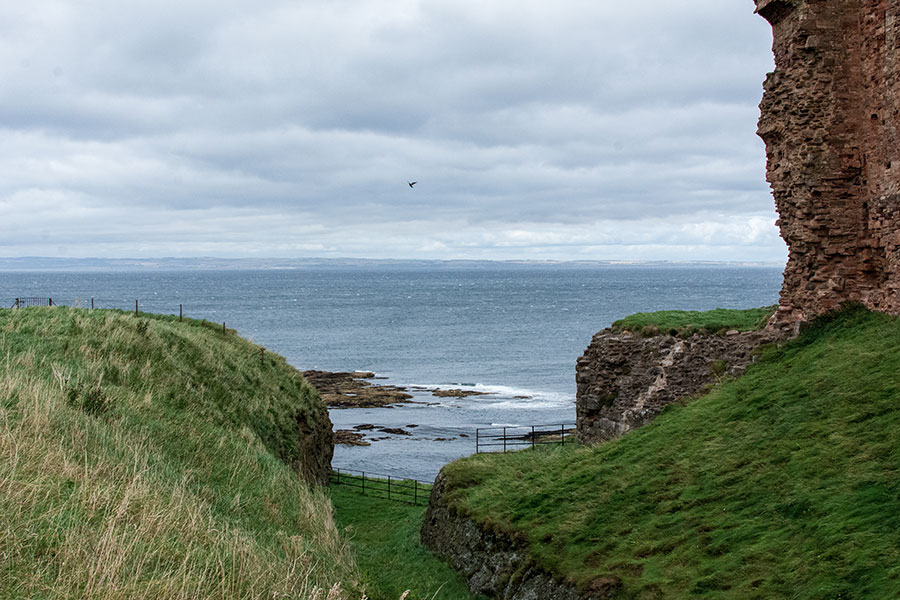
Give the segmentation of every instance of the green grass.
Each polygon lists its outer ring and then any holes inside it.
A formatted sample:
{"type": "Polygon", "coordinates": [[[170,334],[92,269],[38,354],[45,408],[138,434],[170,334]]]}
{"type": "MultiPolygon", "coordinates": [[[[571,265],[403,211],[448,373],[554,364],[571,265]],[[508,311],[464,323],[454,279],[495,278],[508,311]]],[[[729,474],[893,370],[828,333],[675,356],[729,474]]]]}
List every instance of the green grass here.
{"type": "Polygon", "coordinates": [[[741,310],[719,309],[701,312],[697,311],[663,311],[648,313],[638,313],[612,323],[614,329],[640,333],[647,336],[662,333],[685,336],[695,333],[714,334],[729,330],[750,331],[762,328],[774,312],[776,306],[741,310]]]}
{"type": "Polygon", "coordinates": [[[333,522],[331,504],[323,491],[304,482],[297,472],[311,477],[315,468],[308,460],[317,426],[330,428],[326,411],[314,390],[280,356],[267,352],[261,364],[259,348],[220,326],[174,317],[70,309],[58,307],[0,311],[0,598],[191,598],[358,598],[356,564],[333,522]]]}
{"type": "MultiPolygon", "coordinates": [[[[397,600],[405,590],[410,589],[409,600],[468,600],[480,597],[470,595],[462,576],[422,546],[419,535],[426,506],[418,506],[360,494],[359,490],[348,486],[332,485],[328,490],[334,506],[336,521],[353,548],[369,598],[373,600],[397,600]]],[[[430,485],[423,493],[430,493],[430,485]]]]}
{"type": "Polygon", "coordinates": [[[487,526],[529,540],[533,557],[544,567],[583,587],[600,578],[619,578],[622,586],[617,598],[900,598],[900,319],[853,308],[813,324],[796,340],[768,350],[743,378],[725,383],[689,405],[667,409],[652,423],[617,440],[594,447],[476,456],[447,465],[450,505],[487,526]]]}

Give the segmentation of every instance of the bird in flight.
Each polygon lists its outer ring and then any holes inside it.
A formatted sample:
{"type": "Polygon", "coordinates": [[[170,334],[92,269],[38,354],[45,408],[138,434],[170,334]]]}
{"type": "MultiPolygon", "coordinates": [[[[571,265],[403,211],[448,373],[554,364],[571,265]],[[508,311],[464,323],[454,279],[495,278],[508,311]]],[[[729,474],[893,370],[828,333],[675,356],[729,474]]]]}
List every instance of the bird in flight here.
{"type": "Polygon", "coordinates": [[[411,181],[413,182],[408,181],[408,184],[410,188],[414,188],[412,187],[418,182],[416,181],[411,181]]]}

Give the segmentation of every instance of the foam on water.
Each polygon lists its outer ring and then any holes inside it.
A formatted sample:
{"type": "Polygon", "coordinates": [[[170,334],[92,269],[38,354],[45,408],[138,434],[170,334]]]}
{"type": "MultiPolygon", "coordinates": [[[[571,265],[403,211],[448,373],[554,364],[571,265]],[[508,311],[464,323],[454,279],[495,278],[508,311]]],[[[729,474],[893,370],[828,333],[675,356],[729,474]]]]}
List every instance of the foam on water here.
{"type": "Polygon", "coordinates": [[[456,403],[465,401],[482,406],[489,406],[495,409],[520,409],[565,408],[574,405],[575,398],[573,394],[511,386],[474,383],[463,384],[457,383],[448,384],[413,384],[406,386],[414,391],[438,389],[459,389],[463,391],[471,391],[486,395],[475,395],[462,398],[454,397],[434,397],[435,401],[444,401],[456,403]]]}

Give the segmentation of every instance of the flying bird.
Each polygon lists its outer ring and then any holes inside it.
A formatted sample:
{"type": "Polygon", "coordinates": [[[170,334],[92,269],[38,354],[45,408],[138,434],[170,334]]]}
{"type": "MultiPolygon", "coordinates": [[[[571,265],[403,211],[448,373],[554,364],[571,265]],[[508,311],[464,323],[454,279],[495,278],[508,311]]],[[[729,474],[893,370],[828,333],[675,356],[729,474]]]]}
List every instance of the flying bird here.
{"type": "Polygon", "coordinates": [[[412,187],[418,182],[416,181],[411,181],[413,182],[408,181],[408,184],[410,188],[414,188],[412,187]]]}

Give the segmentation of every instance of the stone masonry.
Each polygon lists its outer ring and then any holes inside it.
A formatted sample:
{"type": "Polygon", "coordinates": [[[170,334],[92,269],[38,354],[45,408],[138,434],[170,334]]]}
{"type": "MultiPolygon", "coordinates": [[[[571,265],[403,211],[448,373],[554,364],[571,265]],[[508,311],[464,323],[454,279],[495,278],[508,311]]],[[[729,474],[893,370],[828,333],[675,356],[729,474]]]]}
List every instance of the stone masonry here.
{"type": "Polygon", "coordinates": [[[695,335],[685,338],[664,334],[645,337],[637,333],[607,329],[596,334],[583,356],[578,359],[576,370],[577,393],[576,408],[578,437],[583,443],[597,443],[619,436],[652,420],[666,405],[698,395],[722,377],[739,375],[755,360],[757,347],[783,339],[785,333],[778,329],[740,333],[733,331],[726,335],[695,335]]]}
{"type": "Polygon", "coordinates": [[[767,145],[767,178],[773,190],[781,233],[790,248],[778,310],[772,322],[784,324],[809,319],[849,301],[859,301],[871,309],[900,314],[900,230],[897,219],[900,208],[900,39],[900,0],[755,0],[756,11],[772,25],[776,71],[767,75],[758,132],[767,145]]]}

